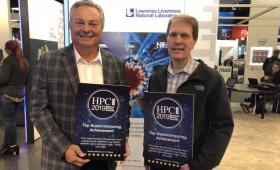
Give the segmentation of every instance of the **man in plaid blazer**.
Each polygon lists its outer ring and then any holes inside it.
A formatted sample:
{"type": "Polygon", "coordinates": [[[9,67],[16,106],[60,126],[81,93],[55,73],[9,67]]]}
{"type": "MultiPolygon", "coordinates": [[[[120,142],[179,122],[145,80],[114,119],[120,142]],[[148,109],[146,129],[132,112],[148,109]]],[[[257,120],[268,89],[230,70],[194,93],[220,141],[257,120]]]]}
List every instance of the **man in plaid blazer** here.
{"type": "MultiPolygon", "coordinates": [[[[61,170],[83,169],[106,170],[114,170],[117,164],[113,161],[91,161],[87,159],[81,159],[85,155],[78,145],[73,144],[74,139],[74,135],[76,104],[77,83],[81,82],[86,83],[111,84],[126,85],[126,80],[124,63],[111,53],[99,48],[99,44],[104,24],[104,16],[102,8],[98,5],[88,0],[83,0],[75,3],[72,7],[70,13],[70,24],[71,36],[73,44],[69,46],[52,52],[41,58],[34,73],[31,95],[31,111],[30,113],[31,119],[42,137],[42,152],[41,169],[48,170],[60,169],[61,170]]],[[[130,152],[128,144],[126,142],[125,155],[126,157],[130,152]]]]}

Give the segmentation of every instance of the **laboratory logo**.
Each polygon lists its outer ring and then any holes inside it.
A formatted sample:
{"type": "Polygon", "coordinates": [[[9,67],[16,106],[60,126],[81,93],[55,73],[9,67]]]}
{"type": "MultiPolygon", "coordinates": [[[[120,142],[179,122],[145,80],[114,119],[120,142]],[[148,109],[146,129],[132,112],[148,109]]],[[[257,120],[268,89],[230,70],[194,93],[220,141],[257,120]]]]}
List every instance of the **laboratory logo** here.
{"type": "Polygon", "coordinates": [[[130,9],[126,9],[126,17],[134,17],[134,8],[128,8],[130,9]]]}
{"type": "Polygon", "coordinates": [[[182,13],[183,12],[179,9],[163,9],[155,8],[157,9],[149,8],[126,8],[126,17],[144,18],[170,18],[177,15],[182,13]]]}
{"type": "Polygon", "coordinates": [[[92,93],[88,99],[87,105],[88,103],[88,109],[93,116],[99,119],[108,119],[112,117],[118,111],[119,107],[119,101],[117,96],[112,91],[106,90],[97,90],[92,93]]]}
{"type": "Polygon", "coordinates": [[[175,127],[181,122],[182,116],[182,109],[178,102],[175,100],[171,98],[163,98],[159,100],[158,100],[154,106],[153,109],[153,114],[156,121],[160,126],[167,128],[171,128],[175,127]]]}

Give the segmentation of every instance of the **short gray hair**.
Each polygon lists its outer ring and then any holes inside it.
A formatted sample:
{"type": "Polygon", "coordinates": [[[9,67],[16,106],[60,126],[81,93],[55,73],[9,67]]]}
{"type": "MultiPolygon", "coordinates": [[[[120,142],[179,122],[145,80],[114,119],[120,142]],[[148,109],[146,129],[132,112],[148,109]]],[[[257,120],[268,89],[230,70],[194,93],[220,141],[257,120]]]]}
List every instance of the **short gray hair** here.
{"type": "Polygon", "coordinates": [[[101,19],[101,28],[103,31],[105,20],[104,12],[101,6],[95,3],[90,0],[80,0],[82,1],[78,1],[73,4],[70,10],[70,23],[71,25],[73,15],[73,11],[74,9],[79,7],[82,6],[88,6],[94,8],[100,13],[101,19]]]}

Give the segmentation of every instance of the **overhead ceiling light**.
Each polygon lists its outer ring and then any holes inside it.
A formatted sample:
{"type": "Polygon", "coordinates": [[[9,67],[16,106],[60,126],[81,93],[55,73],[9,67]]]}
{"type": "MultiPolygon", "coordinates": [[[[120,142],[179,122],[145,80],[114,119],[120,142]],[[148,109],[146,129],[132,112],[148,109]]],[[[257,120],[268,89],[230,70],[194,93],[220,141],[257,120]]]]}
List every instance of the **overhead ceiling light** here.
{"type": "Polygon", "coordinates": [[[13,7],[10,9],[17,11],[19,11],[19,8],[17,7],[13,7]]]}

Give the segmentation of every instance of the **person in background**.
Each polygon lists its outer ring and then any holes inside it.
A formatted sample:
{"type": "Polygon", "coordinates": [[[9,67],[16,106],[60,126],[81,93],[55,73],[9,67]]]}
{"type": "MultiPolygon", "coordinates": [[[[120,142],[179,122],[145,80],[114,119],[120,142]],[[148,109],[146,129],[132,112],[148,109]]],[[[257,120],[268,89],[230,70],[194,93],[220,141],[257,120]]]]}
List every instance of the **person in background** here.
{"type": "MultiPolygon", "coordinates": [[[[194,60],[191,55],[191,52],[197,42],[198,34],[198,23],[195,17],[187,15],[179,15],[170,19],[167,28],[167,34],[168,52],[171,58],[171,62],[167,65],[155,67],[149,81],[148,92],[155,92],[180,93],[194,94],[194,125],[193,148],[193,160],[183,165],[179,170],[208,170],[213,168],[219,164],[225,152],[233,131],[234,124],[231,111],[228,97],[224,81],[221,75],[215,70],[209,67],[202,60],[194,60]]],[[[156,167],[150,167],[146,166],[145,169],[156,170],[160,170],[156,167]]]]}
{"type": "MultiPolygon", "coordinates": [[[[272,65],[272,75],[270,76],[265,76],[263,77],[266,81],[267,82],[274,84],[278,90],[275,93],[271,94],[266,94],[265,93],[264,98],[266,102],[273,101],[273,104],[272,113],[279,113],[279,107],[280,93],[279,89],[280,81],[280,61],[275,61],[272,65]]],[[[265,106],[264,100],[261,100],[260,105],[261,103],[261,108],[265,106]]]]}
{"type": "MultiPolygon", "coordinates": [[[[125,73],[125,65],[122,61],[111,53],[99,47],[102,31],[104,27],[104,14],[102,8],[97,4],[89,0],[82,0],[74,3],[71,8],[70,13],[70,27],[72,43],[66,47],[51,52],[46,55],[41,57],[37,66],[33,80],[31,95],[31,106],[30,117],[42,138],[42,152],[41,169],[46,170],[51,170],[55,169],[64,170],[116,170],[116,162],[112,160],[94,160],[84,159],[85,154],[78,145],[74,144],[75,130],[76,96],[78,83],[109,84],[122,85],[126,85],[127,81],[125,73]]],[[[130,152],[127,140],[124,157],[128,156],[130,152]]]]}
{"type": "Polygon", "coordinates": [[[16,117],[16,113],[24,99],[25,93],[24,87],[28,77],[29,69],[29,65],[28,61],[24,58],[22,49],[20,48],[20,44],[15,40],[10,40],[5,43],[5,51],[8,55],[5,59],[4,58],[0,67],[0,114],[3,119],[5,132],[4,135],[4,141],[0,152],[1,156],[13,153],[11,154],[18,155],[19,153],[19,147],[17,144],[17,138],[16,117]]]}
{"type": "Polygon", "coordinates": [[[280,61],[274,61],[271,65],[272,74],[268,75],[264,75],[261,79],[261,82],[265,82],[270,83],[277,85],[280,83],[280,71],[279,73],[280,67],[280,61]]]}
{"type": "Polygon", "coordinates": [[[267,76],[271,76],[272,74],[272,64],[276,61],[280,61],[279,57],[280,51],[279,49],[275,49],[273,52],[272,56],[270,58],[266,58],[266,60],[264,62],[263,67],[264,75],[267,76]]]}
{"type": "MultiPolygon", "coordinates": [[[[249,104],[241,103],[240,105],[242,109],[245,113],[252,113],[254,109],[254,108],[256,104],[256,113],[261,113],[263,110],[264,102],[263,104],[263,99],[264,97],[266,101],[276,101],[273,103],[273,107],[272,112],[277,112],[276,108],[277,108],[279,96],[279,92],[278,91],[274,91],[276,92],[272,94],[265,94],[265,95],[261,93],[256,95],[256,99],[254,94],[251,95],[249,99],[243,99],[248,102],[249,102],[249,104]]],[[[270,75],[264,75],[261,79],[262,82],[269,83],[275,85],[275,89],[278,89],[277,87],[280,85],[280,61],[275,61],[271,66],[272,74],[270,75]]],[[[270,89],[273,90],[275,90],[274,89],[270,89]]]]}
{"type": "MultiPolygon", "coordinates": [[[[273,52],[272,56],[270,58],[266,58],[262,67],[262,68],[264,72],[264,76],[259,80],[262,82],[270,82],[272,77],[273,72],[272,68],[272,64],[276,61],[280,62],[279,56],[280,50],[276,49],[273,52]]],[[[248,108],[253,108],[255,104],[255,98],[254,93],[247,98],[244,99],[245,102],[249,102],[250,104],[246,106],[243,102],[239,104],[244,112],[250,112],[250,109],[248,108]]]]}
{"type": "Polygon", "coordinates": [[[232,56],[229,57],[229,58],[224,61],[223,65],[226,66],[233,66],[233,61],[234,57],[232,56]]]}

